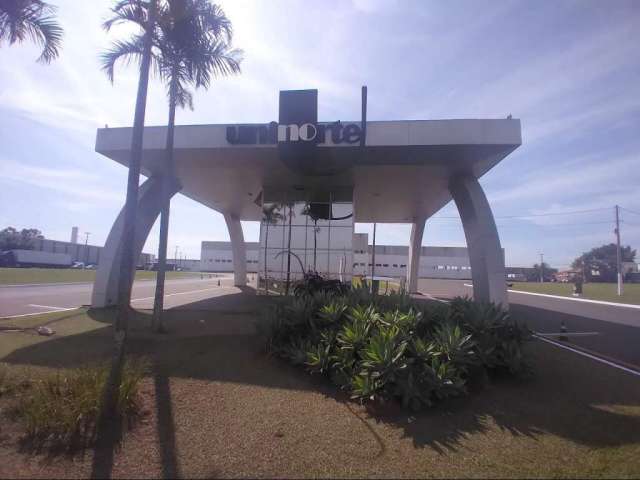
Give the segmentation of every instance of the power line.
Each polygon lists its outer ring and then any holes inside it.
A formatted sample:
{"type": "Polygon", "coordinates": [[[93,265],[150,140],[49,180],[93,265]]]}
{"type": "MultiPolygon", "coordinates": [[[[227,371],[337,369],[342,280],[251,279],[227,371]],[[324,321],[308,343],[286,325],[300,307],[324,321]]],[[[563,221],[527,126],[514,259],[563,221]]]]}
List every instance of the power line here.
{"type": "MultiPolygon", "coordinates": [[[[604,211],[608,211],[610,208],[597,208],[599,209],[580,210],[564,212],[560,212],[540,214],[515,215],[503,216],[494,216],[495,219],[523,219],[537,217],[561,216],[568,215],[577,214],[592,213],[604,211]]],[[[459,217],[451,216],[441,216],[437,217],[431,217],[434,219],[459,219],[459,217]]]]}
{"type": "Polygon", "coordinates": [[[625,211],[629,213],[635,214],[636,215],[640,215],[640,212],[638,212],[622,207],[620,207],[620,209],[625,211]]]}
{"type": "MultiPolygon", "coordinates": [[[[573,226],[594,225],[609,224],[610,225],[614,222],[610,220],[608,221],[580,222],[568,223],[558,223],[545,225],[543,224],[534,224],[534,226],[543,227],[556,227],[573,226]]],[[[501,228],[507,227],[508,228],[524,228],[520,225],[509,224],[511,225],[503,224],[497,224],[496,227],[501,228]]],[[[463,227],[460,225],[445,225],[448,226],[463,227]]],[[[628,222],[620,222],[623,223],[630,223],[628,222]]]]}

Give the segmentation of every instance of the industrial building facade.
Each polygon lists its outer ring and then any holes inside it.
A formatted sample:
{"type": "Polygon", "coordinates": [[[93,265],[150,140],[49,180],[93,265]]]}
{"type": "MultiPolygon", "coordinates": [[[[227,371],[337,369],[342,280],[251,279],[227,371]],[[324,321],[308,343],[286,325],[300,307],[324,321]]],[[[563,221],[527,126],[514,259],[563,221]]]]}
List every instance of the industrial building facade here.
{"type": "MultiPolygon", "coordinates": [[[[53,253],[68,254],[71,258],[71,262],[81,262],[87,265],[98,265],[100,261],[103,247],[99,246],[49,239],[34,239],[32,246],[32,250],[53,253]]],[[[136,267],[143,268],[153,261],[155,257],[153,254],[144,253],[140,253],[136,267]]]]}
{"type": "MultiPolygon", "coordinates": [[[[440,247],[430,246],[421,248],[418,274],[418,278],[451,279],[472,279],[467,248],[461,247],[440,247]]],[[[406,277],[409,246],[375,245],[375,275],[396,278],[406,277]]],[[[201,245],[201,269],[205,272],[233,272],[235,268],[231,242],[225,241],[203,241],[201,245]]],[[[369,276],[372,271],[373,246],[368,244],[368,235],[364,233],[355,233],[353,237],[353,249],[345,258],[353,258],[349,276],[369,276]]],[[[264,274],[264,247],[258,242],[246,242],[247,253],[246,258],[246,272],[264,274]]],[[[279,278],[286,269],[286,255],[280,255],[274,269],[269,269],[267,275],[272,278],[279,278]]],[[[300,269],[296,260],[291,261],[292,278],[296,279],[300,278],[300,269]]],[[[308,252],[306,260],[302,255],[303,262],[312,263],[312,252],[308,252]]],[[[343,279],[346,279],[347,274],[343,273],[343,279]]],[[[339,277],[339,271],[334,274],[339,277]]],[[[326,260],[325,254],[321,259],[326,260]]],[[[271,254],[267,249],[267,255],[271,254]]]]}

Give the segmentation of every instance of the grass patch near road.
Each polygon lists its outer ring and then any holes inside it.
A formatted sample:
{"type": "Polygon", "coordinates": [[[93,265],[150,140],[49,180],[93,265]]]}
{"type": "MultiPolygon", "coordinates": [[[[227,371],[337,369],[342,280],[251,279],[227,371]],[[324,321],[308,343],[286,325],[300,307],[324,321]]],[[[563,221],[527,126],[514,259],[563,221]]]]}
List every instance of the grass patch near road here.
{"type": "MultiPolygon", "coordinates": [[[[351,401],[320,380],[265,354],[253,326],[265,304],[279,300],[249,293],[232,293],[167,311],[167,335],[151,335],[147,330],[149,311],[139,311],[132,323],[129,354],[148,356],[153,363],[142,392],[150,415],[125,438],[125,447],[116,452],[111,477],[373,477],[506,477],[567,478],[635,477],[640,470],[640,383],[636,377],[538,341],[528,343],[536,376],[524,382],[503,379],[492,382],[480,393],[413,415],[391,405],[375,410],[351,401]]],[[[16,382],[20,376],[35,376],[42,369],[61,372],[109,357],[112,343],[112,311],[81,310],[34,317],[56,330],[56,336],[44,337],[22,333],[0,333],[0,362],[16,382]]],[[[0,443],[0,477],[90,477],[92,456],[43,462],[41,457],[30,457],[18,449],[11,426],[2,417],[2,439],[0,443]]]]}
{"type": "MultiPolygon", "coordinates": [[[[586,283],[583,287],[583,293],[582,298],[619,303],[623,303],[640,305],[640,284],[625,284],[623,290],[623,296],[617,296],[617,285],[614,283],[586,283]]],[[[516,290],[537,293],[571,297],[573,292],[573,284],[552,282],[547,283],[525,282],[515,282],[510,289],[516,290]]]]}
{"type": "MultiPolygon", "coordinates": [[[[9,285],[51,283],[94,282],[97,270],[67,269],[28,268],[0,268],[0,285],[9,285]]],[[[200,273],[194,272],[184,272],[170,271],[165,273],[168,279],[183,278],[187,278],[200,275],[200,273]]],[[[140,270],[136,272],[136,280],[154,280],[157,272],[140,270]]]]}

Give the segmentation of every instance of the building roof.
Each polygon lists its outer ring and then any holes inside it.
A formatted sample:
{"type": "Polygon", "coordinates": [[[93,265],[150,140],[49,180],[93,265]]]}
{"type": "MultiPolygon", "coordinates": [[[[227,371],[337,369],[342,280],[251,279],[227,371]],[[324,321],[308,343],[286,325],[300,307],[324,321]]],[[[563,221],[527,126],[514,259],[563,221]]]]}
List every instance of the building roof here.
{"type": "MultiPolygon", "coordinates": [[[[232,249],[230,241],[201,241],[201,249],[216,250],[227,250],[231,251],[232,249]]],[[[252,249],[259,249],[259,242],[245,242],[247,250],[252,249]]]]}
{"type": "MultiPolygon", "coordinates": [[[[261,221],[261,196],[264,191],[277,191],[292,197],[331,190],[353,192],[354,222],[408,223],[416,216],[431,216],[451,200],[448,185],[452,176],[463,174],[481,177],[522,143],[520,121],[516,119],[468,119],[460,120],[368,121],[365,148],[346,143],[334,144],[328,135],[325,143],[318,145],[314,161],[326,167],[329,173],[321,175],[304,175],[292,170],[281,160],[278,145],[270,144],[242,145],[229,143],[226,136],[227,128],[234,125],[188,125],[176,127],[174,156],[177,174],[183,187],[182,194],[216,210],[237,215],[243,220],[261,221]]],[[[97,130],[96,151],[124,165],[129,163],[132,128],[106,128],[97,130]]],[[[145,127],[141,171],[148,176],[159,174],[164,169],[166,127],[145,127]]]]}

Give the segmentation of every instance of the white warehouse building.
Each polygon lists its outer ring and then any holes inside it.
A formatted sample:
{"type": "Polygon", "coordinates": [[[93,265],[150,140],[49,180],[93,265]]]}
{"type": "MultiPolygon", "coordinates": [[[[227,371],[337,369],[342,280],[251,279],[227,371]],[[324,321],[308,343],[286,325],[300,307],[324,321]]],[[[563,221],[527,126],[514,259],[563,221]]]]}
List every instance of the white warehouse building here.
{"type": "MultiPolygon", "coordinates": [[[[418,278],[453,279],[471,279],[471,270],[467,248],[461,247],[421,246],[418,278]]],[[[406,277],[409,246],[388,245],[375,245],[375,275],[399,278],[406,277]]],[[[233,272],[234,268],[231,241],[203,241],[201,245],[201,270],[205,272],[233,272]]],[[[371,275],[373,246],[368,244],[368,233],[354,233],[353,238],[353,252],[346,257],[353,258],[353,276],[366,276],[371,275]]],[[[264,249],[260,250],[260,242],[246,242],[247,248],[246,268],[248,272],[256,272],[261,271],[263,263],[264,249]]],[[[297,272],[296,261],[292,260],[292,272],[297,272]]],[[[287,255],[281,255],[280,259],[284,262],[287,255]]]]}

